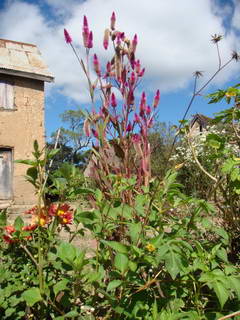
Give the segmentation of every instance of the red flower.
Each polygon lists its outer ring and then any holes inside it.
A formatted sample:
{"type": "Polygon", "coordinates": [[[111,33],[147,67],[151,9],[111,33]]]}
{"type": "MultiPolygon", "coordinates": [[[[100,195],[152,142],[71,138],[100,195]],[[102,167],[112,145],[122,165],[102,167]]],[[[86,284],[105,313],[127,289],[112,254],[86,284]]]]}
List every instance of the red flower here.
{"type": "Polygon", "coordinates": [[[60,221],[63,225],[64,224],[71,224],[73,219],[73,213],[70,211],[65,212],[62,216],[61,214],[60,221]]]}
{"type": "Polygon", "coordinates": [[[21,229],[24,231],[33,231],[37,228],[37,224],[32,224],[30,225],[25,226],[21,229]]]}
{"type": "Polygon", "coordinates": [[[10,234],[14,233],[16,230],[14,226],[10,225],[9,226],[5,226],[5,228],[4,228],[7,233],[10,234]]]}

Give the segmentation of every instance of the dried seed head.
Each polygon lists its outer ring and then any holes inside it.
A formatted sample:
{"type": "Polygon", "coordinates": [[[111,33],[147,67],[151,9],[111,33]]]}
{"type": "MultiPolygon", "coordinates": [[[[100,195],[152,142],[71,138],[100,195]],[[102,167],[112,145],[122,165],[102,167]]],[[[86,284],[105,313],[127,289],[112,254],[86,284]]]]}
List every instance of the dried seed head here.
{"type": "Polygon", "coordinates": [[[214,43],[217,43],[223,39],[223,36],[219,34],[220,35],[214,34],[214,35],[210,37],[212,37],[211,41],[214,43]]]}
{"type": "Polygon", "coordinates": [[[194,77],[198,78],[202,76],[203,76],[203,71],[195,71],[193,74],[194,77]]]}
{"type": "Polygon", "coordinates": [[[240,59],[240,55],[235,51],[233,51],[232,54],[232,59],[234,59],[237,63],[240,59]]]}

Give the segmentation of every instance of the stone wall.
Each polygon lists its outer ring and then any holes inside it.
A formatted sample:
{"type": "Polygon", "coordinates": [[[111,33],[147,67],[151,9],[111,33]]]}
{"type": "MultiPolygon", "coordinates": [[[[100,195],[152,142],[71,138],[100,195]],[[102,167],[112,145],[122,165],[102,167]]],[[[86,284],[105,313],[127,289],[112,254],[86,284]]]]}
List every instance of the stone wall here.
{"type": "MultiPolygon", "coordinates": [[[[0,109],[0,148],[12,148],[13,160],[22,159],[32,159],[33,141],[36,139],[41,147],[43,147],[45,142],[44,119],[44,82],[42,81],[20,77],[16,77],[0,74],[0,79],[11,81],[14,85],[14,109],[10,110],[0,109]]],[[[26,182],[24,176],[26,172],[27,166],[21,164],[13,163],[13,199],[14,204],[34,204],[36,199],[34,193],[33,188],[30,183],[26,182]]]]}

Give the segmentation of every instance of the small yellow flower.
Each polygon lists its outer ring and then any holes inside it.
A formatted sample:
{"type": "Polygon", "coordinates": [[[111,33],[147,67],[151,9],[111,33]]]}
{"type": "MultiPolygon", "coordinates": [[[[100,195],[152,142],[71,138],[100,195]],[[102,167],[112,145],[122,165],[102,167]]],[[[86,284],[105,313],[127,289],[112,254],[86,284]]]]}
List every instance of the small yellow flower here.
{"type": "Polygon", "coordinates": [[[175,169],[178,170],[184,166],[184,163],[180,163],[180,164],[175,165],[175,169]]]}
{"type": "Polygon", "coordinates": [[[39,222],[40,226],[44,226],[46,223],[46,219],[41,217],[39,220],[39,222]]]}
{"type": "Polygon", "coordinates": [[[62,210],[58,210],[57,213],[58,216],[60,216],[64,214],[65,212],[62,210]]]}
{"type": "Polygon", "coordinates": [[[145,248],[150,252],[152,252],[156,250],[156,247],[152,244],[148,243],[145,248]]]}

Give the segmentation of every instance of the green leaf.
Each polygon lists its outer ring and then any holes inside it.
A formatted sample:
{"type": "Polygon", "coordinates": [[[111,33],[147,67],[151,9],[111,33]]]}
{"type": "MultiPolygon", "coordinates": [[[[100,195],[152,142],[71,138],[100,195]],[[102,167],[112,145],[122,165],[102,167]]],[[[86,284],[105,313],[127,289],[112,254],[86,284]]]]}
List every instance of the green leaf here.
{"type": "Polygon", "coordinates": [[[73,310],[74,311],[71,311],[64,315],[64,319],[69,318],[75,317],[79,316],[79,313],[77,311],[73,310]]]}
{"type": "Polygon", "coordinates": [[[222,283],[223,282],[218,281],[214,281],[212,284],[212,286],[217,296],[221,306],[222,309],[224,305],[228,299],[229,295],[229,289],[228,291],[222,283]]]}
{"type": "Polygon", "coordinates": [[[58,282],[54,285],[53,290],[55,294],[56,295],[61,291],[65,290],[67,287],[67,283],[68,285],[69,281],[68,279],[64,279],[58,282]]]}
{"type": "Polygon", "coordinates": [[[231,286],[231,288],[233,288],[238,298],[239,301],[240,299],[240,278],[234,277],[235,276],[231,276],[228,278],[231,286]]]}
{"type": "Polygon", "coordinates": [[[58,152],[59,154],[60,149],[51,149],[53,150],[48,150],[47,154],[47,158],[50,159],[54,157],[58,152]]]}
{"type": "Polygon", "coordinates": [[[136,244],[139,238],[140,232],[141,234],[142,227],[140,222],[136,223],[133,223],[129,224],[129,232],[131,239],[134,245],[135,244],[136,244]]]}
{"type": "Polygon", "coordinates": [[[14,226],[17,231],[21,231],[23,226],[24,226],[24,222],[22,218],[20,216],[16,218],[14,222],[14,226]]]}
{"type": "Polygon", "coordinates": [[[67,242],[61,242],[60,246],[58,248],[57,253],[58,257],[66,263],[72,265],[73,265],[73,262],[76,256],[76,248],[71,244],[67,242]]]}
{"type": "Polygon", "coordinates": [[[228,259],[226,249],[224,248],[219,248],[217,252],[216,253],[217,257],[218,257],[223,261],[227,263],[228,263],[228,259]]]}
{"type": "Polygon", "coordinates": [[[32,166],[36,166],[37,164],[37,162],[32,160],[16,160],[13,162],[17,163],[24,164],[32,166]]]}
{"type": "Polygon", "coordinates": [[[122,281],[120,280],[114,280],[110,282],[109,283],[107,287],[107,291],[111,291],[118,287],[122,284],[122,281]]]}
{"type": "Polygon", "coordinates": [[[135,272],[136,271],[138,266],[136,262],[132,261],[129,261],[129,267],[131,271],[135,272]]]}
{"type": "Polygon", "coordinates": [[[114,260],[114,266],[123,274],[128,268],[128,262],[129,262],[128,258],[125,254],[119,253],[117,253],[114,260]]]}
{"type": "Polygon", "coordinates": [[[11,308],[11,307],[5,310],[5,316],[8,317],[9,317],[15,313],[16,309],[15,308],[11,308]]]}
{"type": "Polygon", "coordinates": [[[101,240],[102,243],[110,247],[116,251],[125,254],[123,253],[128,253],[128,249],[127,246],[126,246],[119,242],[113,241],[109,241],[101,240]]]}
{"type": "Polygon", "coordinates": [[[169,250],[168,254],[166,254],[164,258],[166,266],[167,269],[171,276],[173,280],[175,279],[178,273],[180,273],[182,264],[181,260],[181,256],[177,253],[172,250],[169,250]]]}
{"type": "Polygon", "coordinates": [[[4,211],[0,211],[0,227],[2,227],[6,226],[7,222],[7,214],[5,210],[4,211]]]}
{"type": "Polygon", "coordinates": [[[39,288],[35,287],[33,287],[23,292],[22,296],[25,301],[26,301],[27,305],[31,307],[32,306],[36,303],[42,300],[42,299],[39,288]]]}
{"type": "Polygon", "coordinates": [[[159,319],[158,316],[158,308],[156,300],[155,300],[152,306],[152,314],[153,320],[158,320],[159,319]]]}

